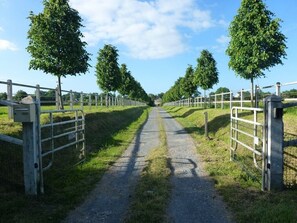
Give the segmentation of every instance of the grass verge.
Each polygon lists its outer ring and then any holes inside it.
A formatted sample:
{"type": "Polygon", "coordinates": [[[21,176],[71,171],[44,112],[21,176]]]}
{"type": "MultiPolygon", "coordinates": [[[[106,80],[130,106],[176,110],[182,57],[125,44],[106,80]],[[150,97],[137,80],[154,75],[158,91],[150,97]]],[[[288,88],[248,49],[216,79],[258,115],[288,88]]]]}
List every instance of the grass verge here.
{"type": "MultiPolygon", "coordinates": [[[[216,188],[223,197],[234,216],[236,222],[296,222],[297,216],[297,190],[286,190],[279,192],[261,192],[259,183],[249,176],[239,165],[234,162],[229,161],[230,133],[230,113],[229,109],[210,109],[204,110],[197,108],[166,107],[165,109],[178,121],[179,121],[192,136],[197,144],[197,150],[202,160],[206,170],[214,180],[216,188]],[[204,133],[204,111],[208,111],[209,123],[209,135],[211,140],[205,138],[204,133]]],[[[288,111],[284,117],[285,131],[296,131],[296,125],[293,119],[296,119],[296,113],[288,111]]]]}
{"type": "MultiPolygon", "coordinates": [[[[71,168],[62,174],[54,174],[50,172],[46,173],[45,179],[46,183],[45,188],[45,194],[35,197],[25,196],[22,190],[16,191],[6,187],[0,182],[0,222],[58,222],[65,218],[68,212],[85,199],[84,198],[92,189],[112,163],[118,158],[131,142],[136,133],[145,122],[148,116],[149,109],[145,107],[123,107],[121,108],[109,109],[92,112],[86,114],[86,138],[89,154],[86,162],[82,165],[71,168]]],[[[12,129],[11,134],[15,134],[12,129]]]]}
{"type": "Polygon", "coordinates": [[[130,208],[128,216],[125,222],[131,223],[146,222],[166,222],[166,209],[168,201],[170,194],[170,171],[168,157],[168,152],[166,139],[166,135],[163,124],[161,119],[159,117],[160,139],[160,146],[152,150],[148,156],[147,160],[148,164],[144,169],[141,176],[140,180],[137,185],[135,194],[133,198],[132,204],[130,208]]]}

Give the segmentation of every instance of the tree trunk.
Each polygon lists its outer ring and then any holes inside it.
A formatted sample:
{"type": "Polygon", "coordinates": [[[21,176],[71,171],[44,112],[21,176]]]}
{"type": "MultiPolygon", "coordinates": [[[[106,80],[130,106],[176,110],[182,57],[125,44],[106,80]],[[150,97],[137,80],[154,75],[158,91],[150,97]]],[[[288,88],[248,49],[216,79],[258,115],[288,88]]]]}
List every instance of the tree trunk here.
{"type": "Polygon", "coordinates": [[[63,101],[62,97],[61,82],[61,76],[58,76],[58,95],[59,93],[58,97],[59,103],[59,108],[60,110],[64,110],[63,101]]]}
{"type": "Polygon", "coordinates": [[[251,95],[251,107],[254,107],[254,102],[253,104],[254,100],[254,81],[252,77],[251,80],[251,93],[250,91],[251,95]]]}

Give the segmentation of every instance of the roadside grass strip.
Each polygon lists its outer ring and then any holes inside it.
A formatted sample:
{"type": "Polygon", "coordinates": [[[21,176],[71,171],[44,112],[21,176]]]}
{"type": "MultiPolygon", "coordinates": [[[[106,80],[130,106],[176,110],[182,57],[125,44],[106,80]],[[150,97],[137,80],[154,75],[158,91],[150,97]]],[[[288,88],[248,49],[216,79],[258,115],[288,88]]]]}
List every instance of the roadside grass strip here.
{"type": "MultiPolygon", "coordinates": [[[[252,177],[239,165],[235,162],[230,161],[230,109],[207,109],[179,107],[164,107],[192,136],[196,143],[198,153],[206,170],[215,182],[215,187],[221,195],[233,214],[236,222],[242,222],[246,223],[255,222],[271,223],[284,222],[297,222],[297,190],[295,189],[280,191],[262,192],[260,186],[259,182],[252,177]],[[204,134],[204,112],[208,112],[209,122],[208,126],[210,139],[207,139],[204,134]]],[[[296,110],[292,111],[288,109],[284,116],[285,132],[296,132],[297,127],[296,122],[296,110]]]]}
{"type": "Polygon", "coordinates": [[[135,194],[127,216],[125,222],[129,223],[150,222],[166,222],[166,210],[169,200],[171,188],[170,181],[170,174],[171,172],[169,167],[168,152],[166,139],[166,135],[162,121],[159,116],[160,142],[160,146],[156,148],[151,151],[147,158],[147,165],[142,172],[141,177],[136,188],[135,194]]]}

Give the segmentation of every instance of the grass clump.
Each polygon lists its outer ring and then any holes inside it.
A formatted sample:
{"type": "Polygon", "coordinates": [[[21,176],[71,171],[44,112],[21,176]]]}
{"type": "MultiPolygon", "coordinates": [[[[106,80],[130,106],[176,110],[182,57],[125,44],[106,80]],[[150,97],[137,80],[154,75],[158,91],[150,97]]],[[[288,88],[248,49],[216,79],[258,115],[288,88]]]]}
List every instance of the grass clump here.
{"type": "Polygon", "coordinates": [[[148,164],[147,165],[142,172],[140,181],[138,183],[136,190],[128,216],[125,221],[130,223],[147,222],[166,222],[166,209],[168,202],[170,194],[170,171],[168,157],[168,152],[166,138],[166,134],[164,130],[163,123],[159,117],[160,126],[159,124],[160,132],[160,146],[152,150],[148,156],[147,159],[148,164]]]}

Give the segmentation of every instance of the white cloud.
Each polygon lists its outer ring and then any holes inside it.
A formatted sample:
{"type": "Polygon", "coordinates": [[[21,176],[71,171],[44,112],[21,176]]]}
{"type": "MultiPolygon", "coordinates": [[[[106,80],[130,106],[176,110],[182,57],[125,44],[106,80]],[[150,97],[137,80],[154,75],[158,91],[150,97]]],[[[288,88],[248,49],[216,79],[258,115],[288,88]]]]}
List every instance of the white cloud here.
{"type": "Polygon", "coordinates": [[[8,50],[12,51],[16,51],[18,50],[15,44],[11,42],[6,40],[0,39],[0,51],[8,50]]]}
{"type": "Polygon", "coordinates": [[[229,43],[230,39],[230,37],[223,35],[220,36],[220,37],[216,39],[217,42],[221,44],[225,44],[229,43]]]}
{"type": "Polygon", "coordinates": [[[187,48],[184,40],[186,33],[196,32],[213,27],[215,22],[212,19],[209,11],[203,11],[198,8],[195,0],[154,0],[150,1],[130,0],[111,0],[107,1],[97,0],[90,0],[86,1],[76,0],[69,0],[72,7],[79,11],[85,21],[85,39],[90,45],[94,45],[101,41],[109,41],[113,43],[121,44],[127,47],[129,54],[136,58],[145,59],[152,59],[169,57],[184,52],[187,48]]]}

